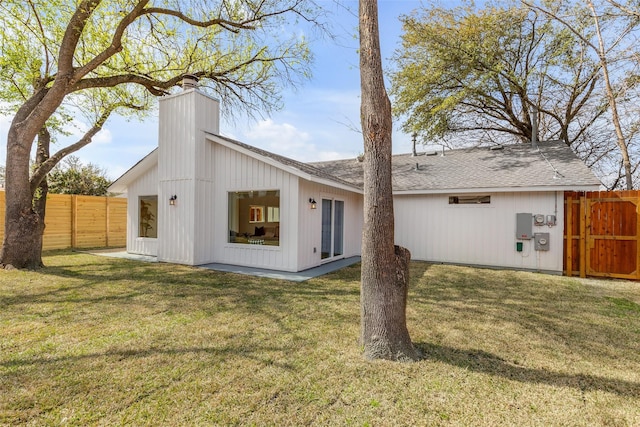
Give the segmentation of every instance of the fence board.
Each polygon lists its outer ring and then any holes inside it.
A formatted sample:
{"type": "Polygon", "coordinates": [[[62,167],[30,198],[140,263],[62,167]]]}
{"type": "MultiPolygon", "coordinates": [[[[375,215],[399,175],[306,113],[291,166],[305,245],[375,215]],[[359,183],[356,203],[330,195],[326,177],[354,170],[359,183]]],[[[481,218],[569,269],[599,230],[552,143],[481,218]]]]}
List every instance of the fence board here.
{"type": "Polygon", "coordinates": [[[116,247],[121,247],[126,246],[126,235],[127,213],[127,199],[123,198],[108,198],[107,201],[108,219],[107,234],[107,246],[116,247]]]}
{"type": "MultiPolygon", "coordinates": [[[[71,195],[49,194],[47,198],[47,203],[45,219],[45,229],[43,237],[43,250],[74,248],[121,247],[126,246],[126,223],[127,199],[120,198],[71,195]]],[[[3,223],[0,227],[0,239],[4,236],[5,192],[0,190],[0,219],[3,223]]]]}
{"type": "Polygon", "coordinates": [[[617,192],[565,192],[565,244],[564,271],[569,276],[578,273],[582,277],[590,276],[597,277],[611,277],[640,280],[640,216],[637,209],[640,204],[640,191],[619,191],[617,192]],[[579,204],[575,203],[576,198],[580,200],[579,204]],[[579,242],[576,248],[575,241],[579,242]]]}
{"type": "Polygon", "coordinates": [[[45,218],[45,229],[43,237],[43,248],[48,250],[51,249],[63,249],[71,247],[72,219],[72,213],[71,209],[72,203],[72,195],[65,195],[52,194],[47,196],[47,202],[45,218]]]}

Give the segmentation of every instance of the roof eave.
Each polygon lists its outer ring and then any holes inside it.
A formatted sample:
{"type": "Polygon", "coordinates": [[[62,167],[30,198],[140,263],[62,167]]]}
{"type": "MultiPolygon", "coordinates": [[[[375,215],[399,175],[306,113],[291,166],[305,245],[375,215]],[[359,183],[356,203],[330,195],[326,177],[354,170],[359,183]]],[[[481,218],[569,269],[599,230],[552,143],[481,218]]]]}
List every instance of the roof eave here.
{"type": "Polygon", "coordinates": [[[343,184],[339,182],[312,175],[292,166],[280,162],[275,159],[263,156],[227,140],[214,134],[207,133],[207,137],[215,142],[225,147],[233,150],[287,172],[306,180],[352,192],[360,194],[363,194],[363,189],[354,186],[343,184]]]}
{"type": "Polygon", "coordinates": [[[128,186],[134,181],[144,174],[145,172],[158,163],[158,148],[156,148],[134,165],[122,175],[113,182],[108,188],[108,192],[120,194],[126,193],[128,186]]]}
{"type": "Polygon", "coordinates": [[[498,193],[521,192],[540,192],[563,191],[597,191],[601,188],[599,184],[590,185],[586,184],[584,185],[568,185],[548,186],[496,187],[474,188],[457,188],[435,189],[405,190],[394,190],[393,195],[413,195],[436,194],[467,193],[471,194],[476,193],[498,193]]]}

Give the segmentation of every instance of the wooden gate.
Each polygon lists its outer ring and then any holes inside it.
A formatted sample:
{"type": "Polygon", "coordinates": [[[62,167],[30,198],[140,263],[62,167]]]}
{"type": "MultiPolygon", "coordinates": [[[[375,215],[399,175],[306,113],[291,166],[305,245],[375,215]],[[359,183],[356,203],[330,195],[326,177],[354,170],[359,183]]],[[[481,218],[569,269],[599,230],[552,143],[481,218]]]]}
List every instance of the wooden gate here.
{"type": "Polygon", "coordinates": [[[640,280],[640,250],[639,246],[640,216],[638,207],[640,203],[640,191],[617,191],[613,192],[565,192],[564,272],[567,276],[578,275],[582,277],[609,277],[640,280]]]}

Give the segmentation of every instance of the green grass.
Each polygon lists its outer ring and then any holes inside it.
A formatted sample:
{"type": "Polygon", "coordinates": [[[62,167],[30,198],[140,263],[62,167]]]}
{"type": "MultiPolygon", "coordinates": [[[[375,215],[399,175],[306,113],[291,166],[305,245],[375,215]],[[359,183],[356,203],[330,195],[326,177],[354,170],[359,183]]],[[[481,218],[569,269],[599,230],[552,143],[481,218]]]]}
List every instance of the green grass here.
{"type": "Polygon", "coordinates": [[[47,267],[37,272],[0,270],[0,425],[249,425],[266,426],[335,425],[357,426],[448,425],[493,426],[497,425],[640,426],[640,284],[623,281],[582,280],[529,273],[412,263],[407,325],[415,343],[424,354],[424,360],[411,364],[363,361],[358,343],[359,321],[359,265],[303,283],[263,279],[166,264],[149,264],[74,253],[52,253],[45,257],[47,267]]]}

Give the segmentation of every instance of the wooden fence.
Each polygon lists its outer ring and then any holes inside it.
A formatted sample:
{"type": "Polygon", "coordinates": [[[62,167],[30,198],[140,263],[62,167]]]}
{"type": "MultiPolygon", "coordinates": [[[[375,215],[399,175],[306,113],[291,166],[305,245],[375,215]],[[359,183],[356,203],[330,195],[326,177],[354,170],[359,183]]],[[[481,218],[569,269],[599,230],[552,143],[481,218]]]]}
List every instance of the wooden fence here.
{"type": "MultiPolygon", "coordinates": [[[[72,195],[48,194],[45,221],[46,226],[43,239],[43,250],[74,248],[121,247],[126,246],[126,222],[127,200],[122,198],[72,195]]],[[[5,193],[0,191],[0,240],[4,236],[5,193]]]]}
{"type": "Polygon", "coordinates": [[[564,272],[567,276],[578,275],[582,277],[608,277],[640,280],[640,215],[638,209],[640,202],[640,191],[617,191],[613,192],[565,192],[564,272]]]}

